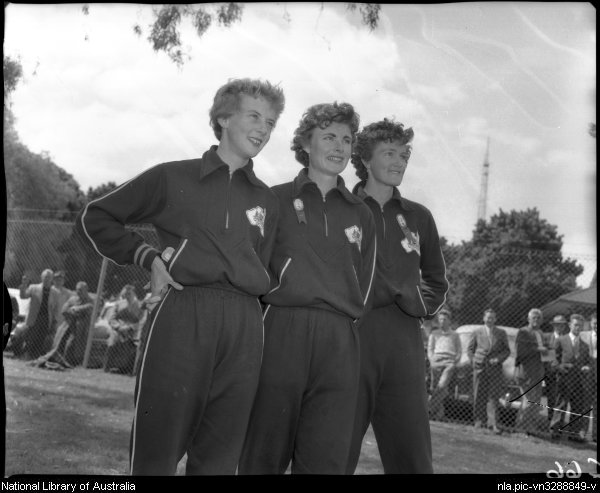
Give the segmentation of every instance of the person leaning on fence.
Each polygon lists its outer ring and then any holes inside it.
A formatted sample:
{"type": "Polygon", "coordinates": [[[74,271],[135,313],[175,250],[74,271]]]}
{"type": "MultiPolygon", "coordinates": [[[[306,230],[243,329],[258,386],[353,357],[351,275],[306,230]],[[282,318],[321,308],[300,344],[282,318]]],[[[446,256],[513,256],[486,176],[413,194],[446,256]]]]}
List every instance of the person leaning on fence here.
{"type": "Polygon", "coordinates": [[[361,372],[351,451],[346,472],[351,474],[356,470],[364,436],[371,423],[385,473],[430,474],[433,470],[425,370],[426,353],[423,343],[422,323],[424,318],[431,319],[444,304],[448,288],[445,265],[435,221],[430,211],[423,205],[405,198],[399,191],[412,152],[413,128],[404,128],[402,123],[385,118],[363,128],[359,134],[352,161],[360,181],[352,191],[367,204],[375,220],[377,239],[377,257],[372,304],[359,323],[361,351],[361,372]]]}
{"type": "Polygon", "coordinates": [[[470,339],[467,352],[473,366],[473,404],[474,426],[478,428],[487,426],[497,434],[501,432],[497,425],[497,411],[499,400],[504,390],[503,363],[511,353],[506,332],[496,326],[496,314],[494,310],[488,308],[484,312],[483,319],[484,325],[477,328],[470,339]]]}
{"type": "Polygon", "coordinates": [[[77,228],[101,255],[120,265],[136,263],[151,272],[152,301],[160,301],[152,313],[152,322],[136,385],[134,418],[130,446],[130,472],[134,475],[174,475],[180,460],[187,453],[186,474],[222,475],[235,473],[259,376],[263,341],[262,312],[258,297],[268,291],[271,280],[267,268],[276,232],[278,205],[276,196],[253,172],[253,160],[266,145],[284,106],[283,90],[268,82],[252,79],[233,79],[218,89],[210,112],[210,124],[219,143],[205,152],[201,158],[157,164],[102,197],[89,203],[77,218],[77,228]],[[141,234],[125,228],[125,224],[150,223],[156,230],[162,253],[146,243],[141,234]]]}
{"type": "Polygon", "coordinates": [[[272,271],[277,273],[278,283],[262,298],[265,305],[265,344],[259,385],[239,466],[239,474],[283,474],[291,462],[291,474],[343,474],[346,466],[354,417],[359,371],[359,344],[356,321],[363,313],[370,292],[375,262],[375,228],[370,211],[360,199],[350,193],[339,174],[347,167],[359,123],[359,116],[350,103],[315,104],[307,109],[294,133],[291,149],[302,168],[293,181],[272,187],[280,203],[280,218],[271,265],[272,271]]]}
{"type": "Polygon", "coordinates": [[[25,322],[20,331],[13,331],[10,344],[15,356],[23,355],[28,359],[35,359],[47,352],[51,345],[51,338],[55,334],[57,315],[59,310],[58,291],[52,286],[53,272],[50,268],[41,272],[41,283],[30,285],[27,276],[23,276],[19,290],[21,299],[30,299],[29,310],[25,322]]]}
{"type": "Polygon", "coordinates": [[[590,347],[580,336],[584,323],[584,317],[579,314],[572,314],[569,319],[569,333],[560,337],[556,349],[556,356],[559,363],[558,370],[561,374],[559,385],[557,408],[550,425],[553,434],[556,438],[562,433],[566,434],[567,438],[576,441],[584,441],[590,415],[585,406],[587,399],[585,394],[588,389],[586,388],[587,378],[591,370],[590,362],[590,347]],[[581,414],[586,412],[585,417],[581,414]]]}
{"type": "Polygon", "coordinates": [[[556,359],[556,348],[559,338],[568,332],[568,327],[566,318],[560,314],[556,314],[550,323],[553,331],[542,334],[542,342],[547,349],[546,353],[541,352],[541,357],[544,369],[544,376],[545,390],[547,401],[547,415],[548,423],[551,422],[557,400],[559,380],[560,376],[558,369],[558,362],[556,359]]]}
{"type": "Polygon", "coordinates": [[[548,349],[543,343],[541,329],[544,317],[540,309],[532,308],[528,313],[528,324],[520,329],[517,334],[515,344],[516,349],[515,364],[515,377],[525,394],[524,410],[520,417],[520,421],[516,426],[528,434],[537,435],[541,433],[547,433],[547,422],[543,422],[540,413],[542,411],[541,400],[543,390],[542,383],[544,376],[544,366],[542,360],[542,355],[547,355],[548,349]]]}
{"type": "Polygon", "coordinates": [[[460,338],[452,329],[451,324],[451,314],[448,309],[442,308],[436,315],[439,328],[431,332],[428,342],[428,358],[430,363],[431,373],[431,395],[429,407],[430,418],[440,420],[444,419],[444,400],[449,392],[449,387],[452,381],[462,355],[462,350],[460,338]]]}
{"type": "Polygon", "coordinates": [[[591,429],[592,439],[595,443],[597,440],[597,420],[598,416],[597,411],[597,326],[597,314],[593,313],[590,317],[590,330],[580,332],[580,339],[588,345],[590,352],[590,370],[586,375],[585,387],[586,403],[584,406],[584,411],[592,409],[590,416],[592,423],[591,429]]]}

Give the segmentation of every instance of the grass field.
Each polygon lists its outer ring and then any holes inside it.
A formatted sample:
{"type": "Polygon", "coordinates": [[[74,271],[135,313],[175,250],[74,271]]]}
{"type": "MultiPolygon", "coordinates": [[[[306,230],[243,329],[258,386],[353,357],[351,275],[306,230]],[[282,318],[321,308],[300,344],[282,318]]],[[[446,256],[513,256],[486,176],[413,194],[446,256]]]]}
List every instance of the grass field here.
{"type": "MultiPolygon", "coordinates": [[[[128,467],[128,441],[133,412],[133,392],[135,379],[129,376],[105,373],[101,370],[79,368],[66,371],[54,371],[30,366],[25,362],[4,357],[7,410],[5,475],[24,474],[126,475],[128,467]]],[[[544,473],[550,469],[556,469],[556,461],[565,469],[568,462],[577,460],[582,472],[595,472],[595,467],[587,458],[596,458],[596,445],[592,443],[552,442],[519,434],[497,436],[465,425],[431,422],[434,465],[434,471],[439,474],[503,474],[544,473]]],[[[383,474],[373,433],[370,429],[365,437],[357,474],[383,474]]],[[[183,460],[177,472],[183,475],[183,460]]]]}

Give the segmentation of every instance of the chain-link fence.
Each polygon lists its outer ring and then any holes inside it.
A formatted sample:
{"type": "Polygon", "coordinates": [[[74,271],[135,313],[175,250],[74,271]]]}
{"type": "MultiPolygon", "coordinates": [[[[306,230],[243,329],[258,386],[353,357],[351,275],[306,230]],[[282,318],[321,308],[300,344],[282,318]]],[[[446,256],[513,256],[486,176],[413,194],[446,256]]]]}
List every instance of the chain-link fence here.
{"type": "MultiPolygon", "coordinates": [[[[452,314],[453,332],[460,337],[461,355],[452,371],[432,367],[427,359],[427,387],[434,401],[435,412],[432,418],[494,426],[505,430],[546,431],[553,415],[562,436],[574,436],[591,429],[590,409],[596,406],[595,338],[590,338],[589,316],[597,310],[595,288],[577,288],[576,278],[584,272],[588,280],[596,270],[596,256],[567,255],[556,251],[456,247],[445,245],[444,252],[450,289],[446,303],[452,314]],[[514,379],[518,328],[527,325],[527,312],[536,306],[545,313],[541,328],[542,342],[554,355],[551,318],[558,313],[568,318],[572,313],[580,313],[585,319],[586,348],[594,357],[585,364],[576,362],[577,371],[542,360],[539,381],[533,390],[526,388],[527,378],[514,379]],[[482,323],[485,308],[493,308],[498,316],[497,325],[506,333],[510,354],[493,375],[485,368],[474,371],[467,347],[482,323]],[[564,305],[555,301],[574,293],[581,296],[571,296],[564,305]]],[[[90,245],[74,232],[72,216],[21,210],[8,213],[4,275],[4,281],[19,306],[20,313],[5,355],[33,360],[33,364],[55,369],[82,366],[135,375],[139,366],[146,331],[149,326],[149,312],[143,302],[148,293],[149,273],[137,266],[119,266],[103,259],[90,245]],[[20,300],[19,289],[24,274],[30,279],[32,285],[41,282],[41,272],[46,269],[65,272],[64,286],[71,291],[52,304],[53,313],[47,317],[37,316],[38,321],[51,319],[46,325],[35,322],[30,312],[38,303],[32,298],[20,300]],[[91,295],[83,300],[75,291],[80,282],[85,282],[91,295]]],[[[151,226],[132,227],[143,236],[147,242],[158,247],[157,238],[151,226]]],[[[424,322],[423,335],[426,353],[430,335],[436,328],[436,319],[424,322]]]]}

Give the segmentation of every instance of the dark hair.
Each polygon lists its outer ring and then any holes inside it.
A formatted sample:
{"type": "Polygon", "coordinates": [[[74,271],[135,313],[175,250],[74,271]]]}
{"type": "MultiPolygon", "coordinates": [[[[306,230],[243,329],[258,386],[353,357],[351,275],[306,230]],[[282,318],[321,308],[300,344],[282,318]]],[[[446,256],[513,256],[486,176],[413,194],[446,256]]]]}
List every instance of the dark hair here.
{"type": "Polygon", "coordinates": [[[283,93],[283,89],[268,82],[257,79],[244,78],[242,79],[231,79],[226,84],[219,88],[215,95],[212,107],[209,111],[210,123],[216,137],[220,141],[222,134],[222,128],[218,121],[219,118],[226,118],[234,114],[239,108],[241,97],[242,94],[257,98],[262,97],[270,103],[275,111],[277,120],[283,111],[285,104],[285,98],[283,93]]]}
{"type": "Polygon", "coordinates": [[[352,136],[352,144],[356,139],[356,135],[360,122],[360,117],[351,104],[334,102],[333,104],[326,103],[314,105],[308,108],[300,120],[298,128],[295,131],[291,146],[291,150],[295,152],[295,159],[305,167],[309,166],[309,157],[303,147],[310,139],[312,135],[312,131],[317,127],[324,129],[333,123],[343,123],[349,125],[352,136]]]}
{"type": "Polygon", "coordinates": [[[362,181],[367,180],[368,176],[368,172],[363,162],[370,160],[376,144],[380,142],[391,142],[398,141],[403,145],[411,142],[414,137],[414,132],[412,127],[405,129],[402,123],[397,123],[390,119],[384,118],[384,120],[369,124],[363,128],[357,136],[355,148],[351,160],[356,170],[356,174],[362,181]]]}
{"type": "Polygon", "coordinates": [[[583,322],[585,321],[584,317],[580,314],[575,313],[570,315],[569,322],[576,320],[583,322]]]}

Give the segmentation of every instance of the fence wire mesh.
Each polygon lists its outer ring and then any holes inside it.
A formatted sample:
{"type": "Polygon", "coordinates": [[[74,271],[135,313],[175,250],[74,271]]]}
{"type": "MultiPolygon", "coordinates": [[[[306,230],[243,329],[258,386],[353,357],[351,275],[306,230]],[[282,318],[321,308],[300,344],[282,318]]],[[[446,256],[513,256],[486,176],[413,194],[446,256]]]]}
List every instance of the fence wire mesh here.
{"type": "MultiPolygon", "coordinates": [[[[567,306],[555,301],[574,290],[576,273],[596,273],[596,257],[535,250],[504,250],[493,254],[484,249],[469,253],[449,245],[444,251],[450,288],[446,304],[452,313],[453,332],[458,333],[461,344],[460,361],[450,370],[426,358],[427,378],[425,384],[432,400],[432,419],[485,425],[503,430],[520,430],[536,433],[550,433],[550,420],[554,419],[554,431],[566,437],[595,434],[596,384],[596,338],[590,336],[590,317],[596,310],[596,295],[570,300],[567,306]],[[573,370],[548,362],[540,362],[542,379],[532,392],[526,387],[524,378],[515,378],[516,339],[520,328],[527,325],[527,313],[532,307],[543,308],[544,318],[540,333],[544,344],[551,351],[552,317],[559,313],[567,318],[573,313],[584,315],[587,346],[593,359],[573,370]],[[493,379],[478,372],[476,380],[467,350],[475,330],[482,325],[484,308],[493,307],[498,315],[497,324],[507,335],[511,353],[493,379]],[[484,276],[473,274],[478,264],[484,264],[484,276]]],[[[87,242],[74,232],[74,215],[26,211],[21,210],[8,213],[4,271],[4,281],[15,300],[13,312],[17,312],[6,355],[30,360],[34,364],[57,370],[82,366],[131,375],[137,374],[151,317],[144,300],[148,294],[149,273],[138,266],[119,266],[103,259],[87,242]],[[34,303],[31,298],[21,300],[19,287],[25,274],[33,285],[41,282],[40,277],[45,268],[64,272],[64,287],[45,325],[36,324],[29,312],[34,303]],[[87,302],[77,295],[76,286],[85,282],[91,295],[87,302]]],[[[150,226],[130,227],[142,235],[149,244],[159,247],[156,234],[150,226]]],[[[437,330],[436,319],[424,321],[422,329],[426,355],[430,335],[437,330]]]]}

